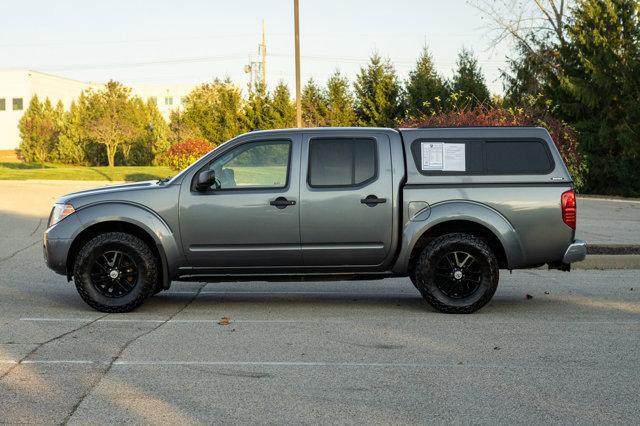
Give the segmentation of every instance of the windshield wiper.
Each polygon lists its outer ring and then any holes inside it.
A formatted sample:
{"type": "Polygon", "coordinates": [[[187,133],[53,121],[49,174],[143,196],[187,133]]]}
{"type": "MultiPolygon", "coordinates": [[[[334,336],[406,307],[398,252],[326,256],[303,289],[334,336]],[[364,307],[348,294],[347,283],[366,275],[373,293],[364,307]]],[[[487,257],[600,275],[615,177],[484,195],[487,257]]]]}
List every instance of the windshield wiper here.
{"type": "Polygon", "coordinates": [[[162,184],[166,183],[173,178],[173,176],[170,176],[166,177],[157,181],[158,184],[162,184]]]}

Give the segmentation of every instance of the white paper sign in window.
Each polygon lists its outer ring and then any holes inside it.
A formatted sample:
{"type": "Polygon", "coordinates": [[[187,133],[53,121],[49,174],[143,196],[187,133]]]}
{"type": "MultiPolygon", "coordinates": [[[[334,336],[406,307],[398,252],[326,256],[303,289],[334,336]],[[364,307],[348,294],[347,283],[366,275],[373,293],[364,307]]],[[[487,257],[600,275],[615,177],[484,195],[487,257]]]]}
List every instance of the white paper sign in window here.
{"type": "Polygon", "coordinates": [[[443,170],[443,163],[444,159],[443,146],[444,144],[440,142],[423,142],[421,145],[421,156],[422,170],[435,170],[439,171],[443,170]]]}
{"type": "Polygon", "coordinates": [[[444,144],[444,164],[443,171],[466,171],[465,144],[453,143],[449,144],[444,144]]]}
{"type": "Polygon", "coordinates": [[[429,142],[423,142],[421,145],[421,166],[423,171],[466,171],[465,144],[455,143],[429,142]]]}

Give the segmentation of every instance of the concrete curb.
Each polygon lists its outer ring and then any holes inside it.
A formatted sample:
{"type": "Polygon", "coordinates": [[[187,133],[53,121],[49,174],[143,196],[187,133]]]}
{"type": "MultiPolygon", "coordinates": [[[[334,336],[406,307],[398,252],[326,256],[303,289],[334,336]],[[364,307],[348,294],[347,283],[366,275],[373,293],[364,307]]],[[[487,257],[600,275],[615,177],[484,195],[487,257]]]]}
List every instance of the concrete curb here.
{"type": "Polygon", "coordinates": [[[632,254],[620,254],[616,255],[606,254],[589,254],[584,261],[572,264],[572,269],[586,270],[625,269],[640,269],[640,255],[632,254]]]}
{"type": "Polygon", "coordinates": [[[640,255],[640,244],[587,244],[587,253],[590,255],[640,255]]]}

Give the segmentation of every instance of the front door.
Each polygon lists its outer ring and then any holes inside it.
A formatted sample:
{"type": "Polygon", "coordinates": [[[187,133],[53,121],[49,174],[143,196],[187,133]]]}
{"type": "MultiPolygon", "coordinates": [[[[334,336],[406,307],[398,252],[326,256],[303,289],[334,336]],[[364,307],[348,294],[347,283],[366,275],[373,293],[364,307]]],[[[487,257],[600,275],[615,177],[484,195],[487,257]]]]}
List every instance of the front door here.
{"type": "Polygon", "coordinates": [[[370,136],[362,136],[362,132],[352,133],[347,132],[343,136],[340,132],[329,135],[310,132],[303,135],[302,171],[300,212],[303,261],[305,266],[372,266],[382,264],[388,256],[392,242],[393,200],[390,143],[387,135],[372,132],[370,136]]]}
{"type": "Polygon", "coordinates": [[[238,273],[251,273],[262,268],[302,265],[300,246],[299,217],[299,167],[295,167],[300,157],[300,135],[272,140],[251,140],[227,149],[202,168],[214,170],[217,182],[207,192],[196,191],[190,181],[183,183],[180,199],[180,224],[183,246],[191,266],[197,269],[193,272],[238,273]]]}

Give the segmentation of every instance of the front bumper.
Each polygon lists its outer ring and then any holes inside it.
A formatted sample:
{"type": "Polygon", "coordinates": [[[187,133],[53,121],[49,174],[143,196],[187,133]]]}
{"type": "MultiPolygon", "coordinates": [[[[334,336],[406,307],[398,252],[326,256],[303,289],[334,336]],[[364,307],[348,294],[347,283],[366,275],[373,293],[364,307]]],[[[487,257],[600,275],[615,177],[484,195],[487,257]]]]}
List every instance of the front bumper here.
{"type": "Polygon", "coordinates": [[[49,268],[59,274],[66,275],[67,273],[66,261],[68,252],[72,241],[68,239],[61,239],[49,238],[47,234],[45,234],[43,242],[43,252],[46,263],[49,268]]]}
{"type": "Polygon", "coordinates": [[[54,225],[46,229],[43,236],[43,252],[45,261],[48,267],[57,273],[67,276],[67,258],[74,239],[81,228],[81,224],[76,214],[71,214],[54,225]]]}
{"type": "Polygon", "coordinates": [[[586,258],[587,250],[587,242],[580,240],[575,240],[567,249],[563,257],[563,263],[569,264],[582,261],[586,258]]]}

